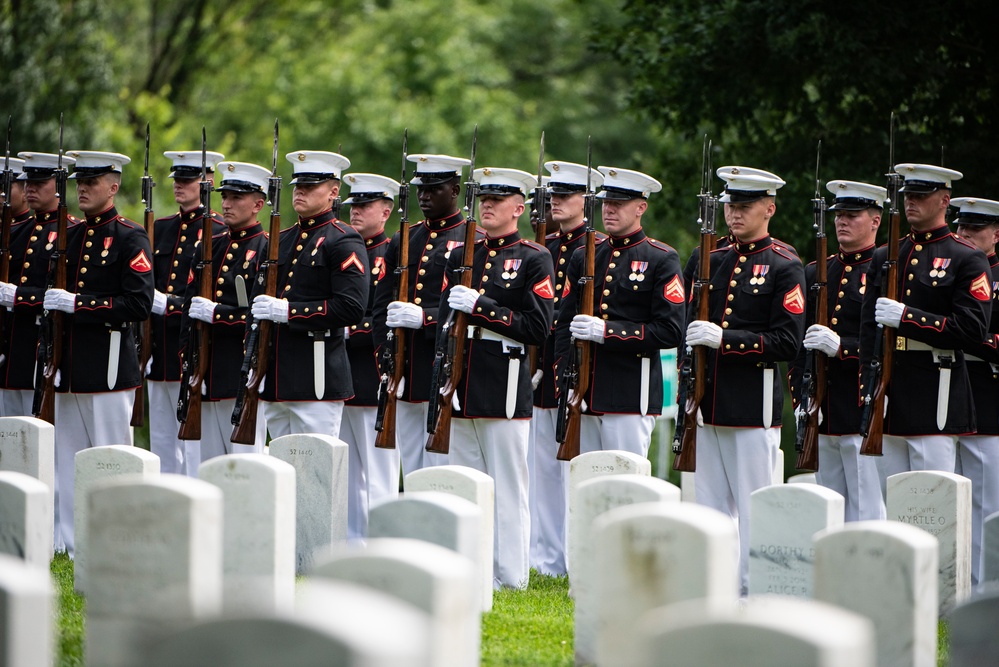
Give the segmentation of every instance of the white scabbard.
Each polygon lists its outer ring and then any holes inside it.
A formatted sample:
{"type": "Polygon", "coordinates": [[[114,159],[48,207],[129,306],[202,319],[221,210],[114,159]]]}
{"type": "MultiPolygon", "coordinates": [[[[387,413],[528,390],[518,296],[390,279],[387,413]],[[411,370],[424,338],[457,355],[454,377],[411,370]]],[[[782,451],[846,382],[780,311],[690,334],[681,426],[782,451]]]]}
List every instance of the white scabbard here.
{"type": "Polygon", "coordinates": [[[935,362],[939,364],[939,371],[938,392],[936,408],[936,426],[942,431],[946,425],[948,414],[949,397],[951,378],[951,364],[953,361],[953,352],[933,350],[933,357],[935,362]]]}
{"type": "Polygon", "coordinates": [[[644,356],[641,360],[640,395],[640,412],[643,417],[648,413],[650,374],[650,359],[644,356]]]}
{"type": "Polygon", "coordinates": [[[313,335],[314,339],[313,346],[313,358],[314,380],[315,395],[317,400],[322,400],[325,393],[325,339],[327,332],[315,332],[313,335]]]}
{"type": "Polygon", "coordinates": [[[773,394],[774,372],[773,368],[764,368],[763,375],[763,428],[770,428],[772,424],[773,406],[773,394]]]}
{"type": "Polygon", "coordinates": [[[513,418],[516,406],[519,381],[519,375],[521,363],[521,359],[517,356],[510,355],[509,359],[508,368],[508,374],[506,390],[505,415],[508,420],[513,418]]]}
{"type": "Polygon", "coordinates": [[[109,390],[113,390],[116,384],[118,372],[118,366],[120,355],[120,348],[121,332],[117,330],[110,331],[109,352],[109,356],[107,372],[107,385],[109,390]]]}

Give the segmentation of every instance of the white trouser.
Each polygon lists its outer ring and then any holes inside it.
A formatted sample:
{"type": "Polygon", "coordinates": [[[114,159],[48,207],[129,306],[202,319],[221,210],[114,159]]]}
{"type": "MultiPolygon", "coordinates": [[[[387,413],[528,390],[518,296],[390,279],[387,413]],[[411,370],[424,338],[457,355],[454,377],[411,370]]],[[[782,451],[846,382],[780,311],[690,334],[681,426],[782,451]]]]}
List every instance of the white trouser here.
{"type": "Polygon", "coordinates": [[[818,469],[816,473],[817,483],[842,495],[845,502],[845,521],[882,520],[886,518],[885,501],[882,492],[875,457],[859,455],[863,437],[857,434],[835,436],[818,435],[818,469]]]}
{"type": "Polygon", "coordinates": [[[198,469],[201,459],[201,440],[183,440],[177,437],[180,425],[177,419],[177,405],[180,389],[180,382],[148,381],[150,451],[160,457],[161,473],[173,473],[197,477],[198,469]]]}
{"type": "Polygon", "coordinates": [[[55,393],[55,459],[56,479],[55,500],[57,509],[55,542],[57,551],[65,548],[72,556],[74,547],[74,486],[76,453],[91,447],[115,445],[132,445],[131,414],[135,393],[133,389],[93,394],[55,393]]]}
{"type": "Polygon", "coordinates": [[[580,442],[580,454],[594,451],[621,450],[637,454],[643,457],[647,456],[656,419],[654,415],[642,416],[638,414],[611,415],[601,416],[583,415],[581,419],[580,442]]]}
{"type": "Polygon", "coordinates": [[[972,586],[977,586],[980,581],[982,566],[982,532],[984,519],[999,510],[999,435],[963,435],[959,437],[957,452],[957,472],[970,479],[972,483],[972,571],[971,580],[972,586]]]}
{"type": "Polygon", "coordinates": [[[341,423],[339,438],[348,444],[348,538],[356,540],[367,537],[368,513],[370,505],[383,499],[398,497],[400,460],[399,449],[383,449],[375,447],[376,432],[374,428],[377,407],[345,406],[341,423]]]}
{"type": "Polygon", "coordinates": [[[529,575],[529,553],[530,519],[528,494],[529,490],[529,477],[527,457],[530,425],[529,420],[520,419],[516,420],[479,418],[472,419],[456,418],[452,420],[449,460],[452,465],[462,465],[484,472],[493,478],[495,486],[494,555],[494,586],[526,588],[529,575]]]}
{"type": "Polygon", "coordinates": [[[545,409],[534,407],[531,423],[528,461],[530,468],[530,514],[531,518],[530,565],[543,574],[557,576],[567,574],[565,552],[567,500],[568,492],[568,462],[556,459],[558,446],[555,435],[558,409],[545,409]]]}
{"type": "Polygon", "coordinates": [[[34,390],[11,389],[0,390],[0,416],[6,417],[25,416],[32,416],[32,411],[34,394],[34,390]]]}
{"type": "Polygon", "coordinates": [[[425,448],[428,440],[427,426],[428,402],[408,402],[401,400],[396,401],[396,444],[401,456],[401,464],[403,477],[414,471],[429,467],[448,464],[448,456],[443,454],[426,452],[425,448]]]}
{"type": "Polygon", "coordinates": [[[300,401],[278,402],[262,401],[267,428],[272,439],[291,434],[315,433],[339,438],[340,425],[344,401],[300,401]]]}
{"type": "Polygon", "coordinates": [[[264,453],[264,445],[266,441],[267,426],[265,417],[258,412],[255,427],[255,443],[251,445],[234,443],[229,439],[235,427],[231,421],[232,414],[235,404],[235,399],[224,399],[216,401],[202,401],[202,427],[201,448],[201,460],[205,461],[215,457],[230,454],[264,453]]]}
{"type": "Polygon", "coordinates": [[[912,471],[940,471],[954,473],[958,435],[895,436],[884,434],[882,444],[882,457],[876,457],[883,495],[887,500],[887,478],[895,474],[912,471]]]}
{"type": "Polygon", "coordinates": [[[739,536],[739,554],[741,590],[743,595],[748,594],[750,495],[758,489],[772,485],[779,441],[779,428],[740,428],[705,425],[697,427],[697,444],[695,486],[696,502],[723,512],[737,521],[739,536]]]}

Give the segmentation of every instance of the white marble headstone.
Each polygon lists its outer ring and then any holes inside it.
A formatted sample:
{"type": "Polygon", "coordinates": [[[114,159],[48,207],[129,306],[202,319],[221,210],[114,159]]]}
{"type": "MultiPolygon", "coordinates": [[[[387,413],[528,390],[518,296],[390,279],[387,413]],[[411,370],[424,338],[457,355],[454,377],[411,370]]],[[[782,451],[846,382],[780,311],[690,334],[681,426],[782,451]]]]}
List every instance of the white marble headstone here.
{"type": "Polygon", "coordinates": [[[646,615],[639,629],[641,649],[645,656],[642,667],[656,667],[667,664],[673,667],[704,667],[720,665],[819,667],[875,667],[875,634],[871,622],[862,616],[834,606],[813,601],[775,596],[757,596],[723,610],[714,609],[704,600],[687,601],[653,610],[646,615]]]}
{"type": "Polygon", "coordinates": [[[481,617],[475,590],[477,575],[469,559],[447,548],[424,541],[400,538],[379,538],[369,540],[366,546],[351,546],[337,551],[315,565],[311,578],[325,578],[350,582],[375,589],[410,604],[427,613],[430,621],[428,638],[431,664],[455,667],[475,667],[479,665],[481,617]]]}
{"type": "Polygon", "coordinates": [[[683,502],[696,503],[696,489],[695,472],[681,472],[680,475],[681,481],[680,485],[681,491],[681,501],[683,502]]]}
{"type": "Polygon", "coordinates": [[[180,475],[168,474],[148,478],[125,476],[96,483],[90,492],[88,525],[90,554],[87,593],[86,643],[88,664],[116,667],[140,664],[148,644],[193,621],[216,616],[222,611],[222,491],[210,483],[180,475]]]}
{"type": "Polygon", "coordinates": [[[983,522],[981,575],[980,584],[999,584],[999,511],[985,518],[983,522]]]}
{"type": "Polygon", "coordinates": [[[208,620],[165,637],[150,648],[143,661],[134,663],[149,667],[262,667],[310,665],[336,665],[340,667],[429,667],[426,634],[428,626],[426,615],[409,605],[379,592],[344,582],[324,580],[311,580],[302,584],[296,611],[289,615],[208,620]]]}
{"type": "Polygon", "coordinates": [[[800,473],[788,477],[787,482],[789,484],[800,484],[804,483],[811,484],[817,484],[817,480],[816,473],[812,472],[807,473],[800,473]]]}
{"type": "Polygon", "coordinates": [[[822,532],[815,536],[814,598],[855,612],[872,620],[878,640],[878,665],[901,665],[916,667],[934,667],[936,663],[937,633],[938,541],[933,535],[909,525],[891,521],[861,521],[848,523],[840,528],[822,532]]]}
{"type": "Polygon", "coordinates": [[[597,573],[594,601],[597,606],[596,643],[596,664],[628,667],[642,664],[634,648],[638,643],[638,625],[645,612],[666,605],[693,599],[703,600],[714,608],[726,610],[735,606],[739,594],[737,549],[738,541],[737,530],[730,517],[710,508],[682,502],[657,502],[628,505],[609,510],[594,519],[592,531],[597,573]]]}
{"type": "Polygon", "coordinates": [[[753,491],[750,501],[749,595],[775,594],[806,598],[812,598],[812,587],[814,556],[813,537],[818,531],[842,526],[844,522],[844,498],[836,492],[814,484],[780,484],[753,491]]]}
{"type": "Polygon", "coordinates": [[[33,417],[1,417],[0,422],[0,471],[11,471],[24,473],[45,483],[50,488],[51,502],[54,508],[55,473],[54,452],[54,427],[47,422],[33,417]]]}
{"type": "Polygon", "coordinates": [[[223,610],[229,613],[268,613],[290,611],[294,604],[295,568],[295,522],[296,512],[295,469],[289,464],[274,457],[258,454],[234,454],[213,458],[201,464],[198,471],[199,478],[220,488],[223,493],[223,610]]]}
{"type": "Polygon", "coordinates": [[[923,529],[938,538],[940,546],[939,571],[939,594],[940,614],[946,613],[970,594],[971,562],[971,481],[963,476],[951,473],[932,471],[915,471],[893,475],[887,479],[887,518],[923,529]]]}
{"type": "Polygon", "coordinates": [[[979,667],[996,664],[999,657],[999,589],[992,588],[986,592],[974,594],[972,598],[957,606],[949,616],[949,667],[979,667]]]}
{"type": "Polygon", "coordinates": [[[53,551],[53,511],[50,488],[38,479],[22,473],[10,471],[0,471],[0,552],[22,559],[27,563],[48,570],[53,551]]]}
{"type": "MultiPolygon", "coordinates": [[[[455,465],[443,465],[425,468],[409,473],[405,478],[405,488],[407,492],[416,491],[437,491],[458,496],[474,503],[482,510],[482,519],[480,527],[480,553],[486,555],[494,555],[495,529],[495,521],[494,480],[487,474],[465,466],[455,465]]],[[[482,558],[482,566],[479,577],[484,603],[484,612],[492,609],[493,579],[494,557],[482,558]]]]}
{"type": "Polygon", "coordinates": [[[580,455],[570,460],[567,501],[566,536],[566,563],[568,572],[571,578],[577,547],[577,538],[573,533],[573,516],[575,504],[574,497],[575,491],[581,483],[599,477],[628,474],[651,476],[651,462],[646,458],[631,452],[615,450],[588,452],[580,455]]]}
{"type": "Polygon", "coordinates": [[[7,667],[47,667],[53,664],[55,637],[53,630],[55,604],[51,576],[47,568],[42,568],[6,554],[0,554],[0,665],[7,667]]]}
{"type": "MultiPolygon", "coordinates": [[[[480,537],[482,510],[472,502],[448,493],[437,491],[407,492],[398,498],[384,501],[372,507],[369,516],[369,538],[409,538],[429,542],[452,550],[469,559],[478,573],[482,570],[481,558],[492,559],[492,554],[481,554],[480,549],[480,537]]],[[[478,608],[483,611],[482,587],[477,583],[475,587],[475,600],[478,608]]]]}
{"type": "Polygon", "coordinates": [[[159,457],[141,448],[125,445],[111,445],[84,449],[76,453],[74,461],[75,468],[74,485],[74,531],[75,537],[74,560],[74,586],[76,591],[85,595],[87,591],[89,571],[88,517],[89,507],[87,500],[88,495],[95,485],[108,479],[128,475],[139,475],[148,479],[160,476],[160,461],[159,457]]]}
{"type": "Polygon", "coordinates": [[[680,489],[661,479],[646,475],[620,474],[589,479],[578,486],[572,497],[576,507],[569,513],[570,528],[577,540],[575,556],[575,566],[570,575],[571,593],[575,600],[574,623],[574,645],[577,663],[587,664],[596,660],[596,640],[598,621],[597,583],[602,575],[595,562],[596,554],[593,535],[593,522],[601,514],[615,508],[641,503],[680,503],[680,489]]]}
{"type": "Polygon", "coordinates": [[[334,436],[316,434],[292,434],[273,439],[269,446],[270,455],[291,464],[296,469],[296,570],[300,575],[310,568],[316,553],[346,540],[348,504],[347,492],[348,470],[348,445],[334,436]]]}

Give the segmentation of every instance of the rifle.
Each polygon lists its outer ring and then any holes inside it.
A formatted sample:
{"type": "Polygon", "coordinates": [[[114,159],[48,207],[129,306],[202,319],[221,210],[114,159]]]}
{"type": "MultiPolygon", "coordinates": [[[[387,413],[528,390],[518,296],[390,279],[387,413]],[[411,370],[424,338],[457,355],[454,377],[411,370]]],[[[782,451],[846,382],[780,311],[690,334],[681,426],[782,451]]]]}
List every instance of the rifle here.
{"type": "MultiPolygon", "coordinates": [[[[564,373],[557,406],[556,440],[560,444],[556,454],[558,460],[569,461],[580,454],[580,434],[583,397],[589,388],[592,342],[576,340],[564,373]]],[[[595,204],[595,195],[592,191],[591,173],[592,153],[592,141],[588,136],[587,161],[587,180],[584,205],[585,242],[583,268],[579,281],[580,293],[577,312],[589,315],[593,313],[595,261],[595,229],[593,223],[595,204]]]]}
{"type": "MultiPolygon", "coordinates": [[[[139,356],[140,382],[135,391],[135,397],[130,425],[134,427],[144,425],[144,391],[141,377],[144,373],[152,352],[152,315],[142,325],[141,342],[139,346],[139,356]]],[[[154,219],[152,191],[155,184],[149,172],[150,135],[149,124],[147,122],[145,144],[144,175],[141,180],[141,189],[142,201],[145,205],[144,216],[144,228],[147,233],[151,247],[154,247],[154,219]]]]}
{"type": "MultiPolygon", "coordinates": [[[[376,437],[375,444],[377,448],[392,449],[396,447],[395,425],[396,421],[397,394],[403,380],[405,361],[405,330],[401,328],[388,331],[380,363],[382,371],[375,422],[376,437]]],[[[399,198],[400,227],[399,236],[399,252],[394,273],[397,289],[396,298],[402,302],[408,301],[408,293],[409,273],[408,268],[409,246],[409,222],[408,215],[409,193],[409,184],[406,179],[406,166],[408,154],[408,128],[404,133],[402,164],[402,176],[400,181],[399,198]]]]}
{"type": "MultiPolygon", "coordinates": [[[[796,469],[807,471],[818,471],[818,437],[819,413],[826,391],[827,356],[808,349],[805,355],[804,369],[802,381],[804,390],[802,402],[803,411],[797,422],[795,449],[797,453],[796,469]]],[[[827,297],[827,239],[825,231],[826,203],[820,192],[819,167],[821,139],[818,144],[816,166],[816,191],[813,200],[813,225],[816,231],[816,270],[815,281],[811,287],[815,309],[814,322],[825,327],[828,322],[827,297]]]]}
{"type": "MultiPolygon", "coordinates": [[[[184,440],[196,440],[201,438],[201,410],[202,386],[207,373],[210,354],[211,324],[200,321],[190,322],[189,314],[190,302],[188,302],[184,316],[188,318],[190,333],[186,352],[183,357],[180,391],[176,416],[181,423],[177,438],[184,440]]],[[[212,184],[207,178],[206,132],[203,126],[202,149],[202,177],[200,185],[200,203],[203,211],[202,224],[201,257],[195,268],[199,282],[198,295],[207,299],[213,299],[212,241],[213,223],[211,212],[211,200],[212,184]]]]}
{"type": "MultiPolygon", "coordinates": [[[[340,220],[340,216],[342,205],[342,198],[339,189],[337,195],[332,204],[332,210],[333,216],[335,220],[340,220]]],[[[340,156],[342,148],[342,144],[338,144],[336,153],[340,156]]]]}
{"type": "MultiPolygon", "coordinates": [[[[13,171],[10,166],[10,146],[12,130],[12,116],[9,116],[8,121],[4,167],[0,180],[0,190],[5,198],[2,208],[2,222],[0,222],[0,281],[9,283],[10,243],[10,234],[14,213],[11,201],[11,195],[14,179],[13,171]]],[[[0,317],[0,349],[5,349],[6,333],[4,323],[4,318],[0,317]]]]}
{"type": "MultiPolygon", "coordinates": [[[[543,247],[545,245],[546,229],[545,211],[546,189],[543,184],[543,171],[545,150],[544,133],[542,131],[540,146],[537,175],[537,183],[534,190],[533,207],[538,219],[535,234],[535,242],[543,247]]],[[[528,350],[530,375],[533,383],[538,367],[539,345],[529,345],[528,350]]]]}
{"type": "MultiPolygon", "coordinates": [[[[862,386],[864,391],[860,430],[863,439],[860,453],[864,455],[882,456],[883,423],[887,388],[891,380],[893,357],[896,341],[896,329],[879,323],[880,334],[876,339],[874,353],[868,367],[862,377],[862,386]]],[[[891,116],[889,169],[886,175],[888,195],[886,206],[890,212],[886,258],[881,270],[881,295],[890,299],[898,300],[898,267],[900,224],[898,201],[902,178],[894,169],[894,136],[895,116],[893,112],[891,116]]]]}
{"type": "MultiPolygon", "coordinates": [[[[269,345],[272,337],[273,323],[268,320],[255,320],[248,314],[248,332],[245,344],[244,357],[241,367],[241,381],[231,420],[234,427],[230,439],[233,443],[255,445],[260,386],[269,364],[269,345]]],[[[280,199],[282,180],[278,173],[278,150],[279,124],[275,119],[272,159],[272,172],[268,186],[269,203],[271,208],[267,258],[262,264],[256,278],[261,293],[276,297],[279,262],[279,250],[281,226],[280,199]]]]}
{"type": "MultiPolygon", "coordinates": [[[[33,416],[54,424],[54,402],[56,378],[61,363],[64,319],[62,311],[54,310],[43,310],[41,321],[35,387],[32,410],[33,416]]],[[[66,244],[68,211],[66,201],[67,171],[63,164],[63,117],[60,113],[60,129],[58,161],[56,175],[56,185],[58,198],[56,247],[50,259],[48,275],[48,288],[65,289],[67,266],[66,244]]]]}
{"type": "MultiPolygon", "coordinates": [[[[680,383],[684,396],[682,418],[678,419],[672,446],[674,455],[673,469],[682,472],[694,472],[696,468],[696,441],[697,416],[705,390],[707,356],[708,352],[704,345],[686,349],[680,368],[680,383]]],[[[692,301],[695,305],[696,319],[708,320],[710,315],[709,307],[710,257],[717,241],[715,229],[718,200],[711,193],[711,168],[710,161],[712,145],[705,134],[702,152],[702,183],[699,195],[699,223],[701,227],[698,261],[698,273],[692,287],[692,301]]]]}
{"type": "MultiPolygon", "coordinates": [[[[433,366],[428,412],[427,431],[429,435],[425,451],[447,455],[449,451],[450,428],[453,408],[452,400],[463,373],[465,344],[467,337],[468,315],[461,311],[451,310],[439,333],[433,366]]],[[[475,211],[477,187],[474,177],[477,137],[477,124],[473,132],[469,179],[466,183],[466,199],[465,203],[466,227],[461,266],[454,271],[460,275],[460,285],[471,287],[476,229],[475,211]]]]}

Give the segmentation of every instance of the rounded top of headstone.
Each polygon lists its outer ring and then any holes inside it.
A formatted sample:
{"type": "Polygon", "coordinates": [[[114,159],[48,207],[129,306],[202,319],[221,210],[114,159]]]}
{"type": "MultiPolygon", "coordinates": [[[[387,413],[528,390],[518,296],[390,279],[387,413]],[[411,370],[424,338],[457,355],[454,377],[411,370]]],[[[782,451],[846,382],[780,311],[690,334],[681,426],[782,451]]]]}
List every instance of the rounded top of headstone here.
{"type": "Polygon", "coordinates": [[[594,536],[608,525],[635,521],[645,523],[661,519],[691,527],[707,534],[737,538],[737,528],[729,516],[712,508],[692,503],[670,502],[641,502],[614,508],[603,513],[596,518],[593,525],[594,536]]]}
{"type": "Polygon", "coordinates": [[[4,486],[15,487],[26,493],[43,493],[48,494],[49,488],[47,484],[32,476],[18,471],[2,470],[0,473],[0,487],[4,486]]]}
{"type": "Polygon", "coordinates": [[[818,547],[819,542],[829,540],[856,540],[860,534],[870,535],[872,539],[882,538],[896,542],[906,543],[912,548],[936,551],[940,542],[934,535],[918,527],[896,521],[867,520],[846,523],[841,526],[830,528],[817,532],[813,537],[813,541],[818,547]]]}

